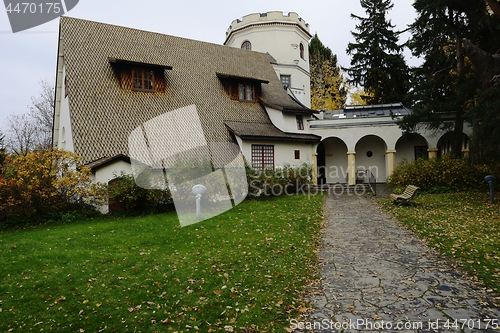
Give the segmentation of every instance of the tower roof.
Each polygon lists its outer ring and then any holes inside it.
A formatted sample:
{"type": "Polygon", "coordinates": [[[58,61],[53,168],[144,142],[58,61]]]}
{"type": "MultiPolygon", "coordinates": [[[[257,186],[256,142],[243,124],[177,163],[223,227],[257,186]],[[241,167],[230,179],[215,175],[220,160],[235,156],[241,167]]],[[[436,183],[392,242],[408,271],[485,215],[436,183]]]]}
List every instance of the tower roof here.
{"type": "Polygon", "coordinates": [[[233,33],[255,26],[276,25],[276,24],[283,25],[293,25],[299,27],[309,38],[313,37],[310,33],[309,24],[304,21],[296,12],[288,12],[272,11],[265,13],[255,13],[247,15],[240,19],[233,20],[226,32],[226,39],[223,45],[225,45],[233,33]]]}

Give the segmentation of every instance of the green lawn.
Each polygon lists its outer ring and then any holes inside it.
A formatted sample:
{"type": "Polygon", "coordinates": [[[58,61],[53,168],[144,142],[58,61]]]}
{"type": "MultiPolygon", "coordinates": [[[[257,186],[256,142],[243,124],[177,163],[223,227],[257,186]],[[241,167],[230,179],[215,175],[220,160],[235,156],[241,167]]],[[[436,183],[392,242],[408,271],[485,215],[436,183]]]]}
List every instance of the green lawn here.
{"type": "Polygon", "coordinates": [[[252,332],[282,332],[304,307],[299,295],[313,275],[316,262],[315,250],[322,212],[323,197],[319,195],[310,197],[302,196],[281,197],[264,201],[246,201],[228,212],[207,221],[181,228],[174,213],[137,218],[96,219],[67,224],[41,226],[25,230],[0,232],[0,332],[50,331],[69,332],[213,332],[217,331],[252,332]]]}
{"type": "Polygon", "coordinates": [[[389,211],[401,222],[422,239],[426,240],[428,244],[446,256],[452,259],[461,267],[473,275],[478,277],[486,286],[500,293],[500,203],[491,204],[487,192],[465,192],[463,193],[431,194],[420,195],[415,198],[416,207],[397,207],[389,200],[383,200],[379,201],[385,209],[389,211]]]}

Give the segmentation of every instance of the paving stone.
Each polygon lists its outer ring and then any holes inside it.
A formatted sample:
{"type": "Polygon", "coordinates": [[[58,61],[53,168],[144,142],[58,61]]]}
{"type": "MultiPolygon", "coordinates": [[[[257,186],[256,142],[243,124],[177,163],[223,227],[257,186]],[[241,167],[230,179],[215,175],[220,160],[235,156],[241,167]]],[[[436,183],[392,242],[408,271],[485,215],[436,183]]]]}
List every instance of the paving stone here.
{"type": "MultiPolygon", "coordinates": [[[[368,325],[362,328],[352,326],[342,330],[326,330],[322,327],[308,332],[337,332],[341,333],[356,332],[420,332],[453,332],[442,327],[446,320],[451,319],[483,320],[487,318],[500,321],[500,297],[488,292],[469,277],[464,276],[448,262],[376,206],[368,196],[358,196],[336,195],[327,197],[325,204],[326,219],[321,240],[321,248],[317,253],[320,263],[318,270],[322,278],[315,289],[317,295],[306,296],[314,310],[306,315],[303,321],[316,322],[331,320],[341,323],[362,321],[376,323],[384,322],[393,324],[400,323],[411,325],[412,329],[408,330],[404,327],[397,330],[378,329],[368,325]]],[[[462,332],[500,333],[500,331],[477,326],[465,327],[462,332]]]]}

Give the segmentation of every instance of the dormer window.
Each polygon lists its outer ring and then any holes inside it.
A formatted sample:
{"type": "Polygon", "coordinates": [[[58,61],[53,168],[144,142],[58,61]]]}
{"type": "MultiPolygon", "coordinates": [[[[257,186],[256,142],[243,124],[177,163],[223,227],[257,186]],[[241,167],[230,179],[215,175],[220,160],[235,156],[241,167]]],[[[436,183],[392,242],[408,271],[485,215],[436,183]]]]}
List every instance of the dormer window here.
{"type": "Polygon", "coordinates": [[[136,67],[132,69],[133,83],[133,90],[140,91],[148,91],[152,92],[154,91],[153,84],[153,78],[154,74],[152,69],[142,68],[138,68],[136,67]]]}
{"type": "Polygon", "coordinates": [[[108,59],[113,69],[113,71],[122,89],[141,92],[159,92],[161,93],[166,92],[165,70],[172,70],[171,66],[158,64],[146,63],[120,59],[110,57],[108,59]]]}
{"type": "Polygon", "coordinates": [[[229,96],[233,100],[243,102],[250,102],[254,103],[257,102],[262,94],[262,89],[261,84],[269,84],[269,81],[257,78],[232,75],[221,73],[215,73],[220,80],[229,96]]]}
{"type": "Polygon", "coordinates": [[[255,100],[254,95],[255,97],[254,90],[254,85],[250,83],[239,83],[239,100],[241,101],[252,102],[255,100]]]}

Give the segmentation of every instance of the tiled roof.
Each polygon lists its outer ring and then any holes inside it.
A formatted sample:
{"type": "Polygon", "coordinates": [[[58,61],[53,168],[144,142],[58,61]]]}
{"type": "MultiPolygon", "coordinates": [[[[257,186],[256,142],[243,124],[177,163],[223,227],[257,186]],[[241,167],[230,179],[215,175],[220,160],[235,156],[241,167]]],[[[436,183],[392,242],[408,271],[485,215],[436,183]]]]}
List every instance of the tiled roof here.
{"type": "Polygon", "coordinates": [[[286,133],[280,130],[273,125],[269,123],[244,122],[232,121],[225,121],[226,125],[232,133],[244,139],[252,140],[266,140],[289,141],[314,142],[319,142],[322,137],[311,134],[286,133]]]}
{"type": "Polygon", "coordinates": [[[94,170],[107,165],[108,164],[115,161],[120,160],[125,162],[130,163],[131,161],[129,157],[122,154],[121,154],[111,157],[104,157],[86,164],[86,168],[87,167],[93,170],[94,170]]]}
{"type": "Polygon", "coordinates": [[[339,110],[324,111],[323,119],[333,119],[356,118],[370,118],[383,117],[402,116],[407,115],[412,113],[412,110],[408,108],[401,103],[394,103],[390,104],[363,105],[355,106],[347,106],[343,109],[339,110]]]}
{"type": "MultiPolygon", "coordinates": [[[[122,154],[128,156],[128,136],[132,131],[146,122],[165,113],[190,105],[196,105],[207,142],[231,142],[231,136],[223,121],[249,122],[272,125],[267,114],[260,103],[243,103],[230,99],[216,73],[223,73],[228,76],[253,78],[262,83],[261,103],[286,110],[309,111],[292,100],[284,90],[271,64],[273,60],[268,54],[255,52],[161,34],[62,16],[60,23],[60,50],[63,54],[69,88],[69,100],[73,139],[75,152],[87,163],[106,157],[122,154]],[[123,63],[144,63],[163,68],[166,85],[165,92],[140,92],[122,89],[109,59],[118,59],[123,63]]],[[[186,128],[190,125],[186,120],[186,128]]]]}

